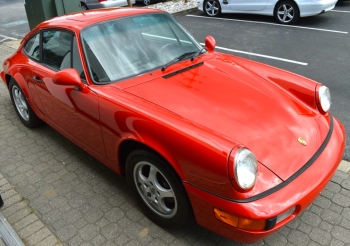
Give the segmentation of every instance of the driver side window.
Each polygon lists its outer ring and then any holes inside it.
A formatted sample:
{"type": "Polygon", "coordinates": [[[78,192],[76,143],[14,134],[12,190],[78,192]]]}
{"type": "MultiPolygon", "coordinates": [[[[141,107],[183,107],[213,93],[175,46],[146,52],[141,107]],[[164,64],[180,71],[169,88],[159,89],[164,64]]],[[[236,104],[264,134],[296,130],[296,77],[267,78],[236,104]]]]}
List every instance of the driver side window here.
{"type": "Polygon", "coordinates": [[[81,60],[79,54],[76,38],[73,33],[61,30],[51,30],[49,31],[44,31],[42,34],[43,44],[43,48],[42,63],[56,70],[62,70],[68,68],[75,68],[81,76],[81,78],[85,78],[83,71],[81,60]]]}

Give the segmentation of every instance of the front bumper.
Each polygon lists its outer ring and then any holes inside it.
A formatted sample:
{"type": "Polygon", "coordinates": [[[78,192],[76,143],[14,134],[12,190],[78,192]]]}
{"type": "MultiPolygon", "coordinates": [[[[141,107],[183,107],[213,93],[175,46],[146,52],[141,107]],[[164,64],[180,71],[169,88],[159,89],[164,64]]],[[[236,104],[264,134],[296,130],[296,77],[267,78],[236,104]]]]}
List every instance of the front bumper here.
{"type": "Polygon", "coordinates": [[[244,243],[251,243],[262,239],[278,230],[298,215],[312,203],[318,196],[328,183],[337,169],[342,157],[345,146],[345,130],[339,121],[334,118],[333,132],[326,147],[310,167],[303,172],[295,179],[287,185],[271,194],[260,199],[250,202],[237,202],[224,198],[216,196],[189,184],[184,184],[189,195],[198,224],[216,233],[233,240],[244,243]],[[249,231],[236,228],[220,221],[214,216],[214,208],[216,208],[239,217],[255,220],[270,220],[294,207],[296,208],[293,214],[276,224],[271,229],[265,230],[249,231]]]}
{"type": "Polygon", "coordinates": [[[337,0],[314,0],[312,1],[298,2],[298,4],[300,11],[300,17],[304,17],[318,15],[318,14],[326,12],[332,10],[335,6],[337,2],[337,0]]]}

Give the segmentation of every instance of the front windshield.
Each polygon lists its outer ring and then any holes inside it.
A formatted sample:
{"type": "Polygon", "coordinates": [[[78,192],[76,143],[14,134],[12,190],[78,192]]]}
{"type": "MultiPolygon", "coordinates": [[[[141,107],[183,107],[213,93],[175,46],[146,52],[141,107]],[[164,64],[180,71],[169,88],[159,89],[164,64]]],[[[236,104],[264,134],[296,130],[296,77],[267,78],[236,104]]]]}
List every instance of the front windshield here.
{"type": "Polygon", "coordinates": [[[96,24],[83,30],[82,35],[82,39],[87,60],[91,76],[96,83],[103,83],[120,80],[141,74],[154,69],[159,68],[185,53],[200,52],[201,46],[168,14],[163,13],[161,14],[157,13],[155,14],[139,15],[120,19],[116,19],[109,21],[96,24]]]}

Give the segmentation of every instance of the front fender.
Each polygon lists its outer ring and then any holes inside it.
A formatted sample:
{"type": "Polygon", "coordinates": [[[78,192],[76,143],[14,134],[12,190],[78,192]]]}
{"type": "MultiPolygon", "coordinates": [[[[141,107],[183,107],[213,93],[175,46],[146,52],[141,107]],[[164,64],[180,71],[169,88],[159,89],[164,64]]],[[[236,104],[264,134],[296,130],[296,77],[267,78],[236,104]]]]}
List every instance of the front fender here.
{"type": "Polygon", "coordinates": [[[316,87],[319,83],[307,78],[300,75],[295,74],[291,72],[271,66],[250,60],[244,58],[228,56],[229,55],[224,54],[225,57],[231,60],[245,69],[268,81],[284,90],[297,98],[303,102],[311,109],[318,112],[315,97],[315,93],[316,87]]]}

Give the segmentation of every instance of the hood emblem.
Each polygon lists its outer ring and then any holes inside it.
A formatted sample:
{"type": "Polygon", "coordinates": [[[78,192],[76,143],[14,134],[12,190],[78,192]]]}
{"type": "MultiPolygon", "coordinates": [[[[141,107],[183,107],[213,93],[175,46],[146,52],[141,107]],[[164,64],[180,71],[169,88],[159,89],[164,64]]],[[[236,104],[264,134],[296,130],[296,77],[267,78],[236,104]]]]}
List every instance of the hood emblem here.
{"type": "Polygon", "coordinates": [[[305,146],[307,145],[307,142],[303,139],[300,137],[299,136],[298,141],[299,143],[305,146]]]}

